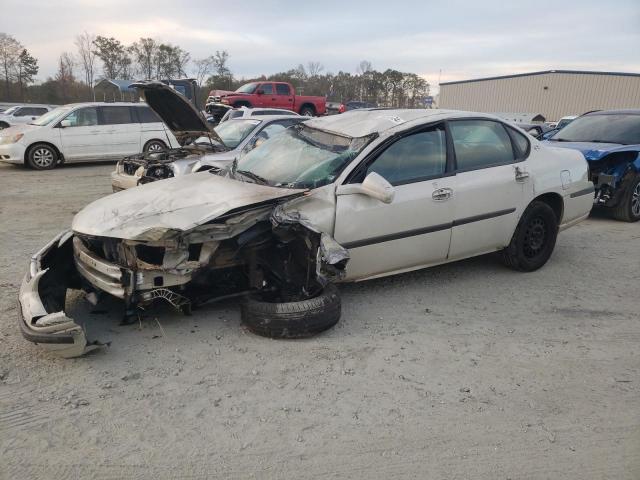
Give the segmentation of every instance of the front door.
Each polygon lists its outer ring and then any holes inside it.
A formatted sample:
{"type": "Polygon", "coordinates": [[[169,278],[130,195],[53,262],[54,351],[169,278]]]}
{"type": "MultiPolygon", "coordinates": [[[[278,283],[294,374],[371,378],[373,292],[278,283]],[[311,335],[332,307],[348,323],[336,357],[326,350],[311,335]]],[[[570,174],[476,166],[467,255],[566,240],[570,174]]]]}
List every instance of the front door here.
{"type": "Polygon", "coordinates": [[[453,260],[502,249],[508,245],[521,214],[533,197],[533,181],[529,177],[527,156],[530,143],[523,135],[497,121],[478,119],[453,120],[448,123],[455,154],[457,173],[456,195],[454,201],[455,218],[453,226],[449,258],[453,260]]]}
{"type": "Polygon", "coordinates": [[[256,95],[254,107],[272,107],[274,102],[274,92],[272,83],[261,83],[257,90],[263,93],[256,95]]]}
{"type": "Polygon", "coordinates": [[[342,245],[348,249],[351,257],[347,267],[347,278],[352,280],[418,268],[442,262],[446,259],[449,248],[453,215],[453,197],[456,181],[455,176],[449,175],[450,165],[448,161],[444,126],[438,126],[404,136],[397,140],[376,157],[365,160],[349,183],[361,183],[369,173],[376,172],[394,186],[395,196],[392,202],[388,204],[362,194],[338,195],[336,217],[334,237],[342,245]]]}
{"type": "Polygon", "coordinates": [[[70,113],[58,124],[63,148],[63,154],[66,160],[98,159],[105,156],[104,147],[104,127],[99,126],[98,113],[97,107],[85,107],[76,109],[70,113]]]}

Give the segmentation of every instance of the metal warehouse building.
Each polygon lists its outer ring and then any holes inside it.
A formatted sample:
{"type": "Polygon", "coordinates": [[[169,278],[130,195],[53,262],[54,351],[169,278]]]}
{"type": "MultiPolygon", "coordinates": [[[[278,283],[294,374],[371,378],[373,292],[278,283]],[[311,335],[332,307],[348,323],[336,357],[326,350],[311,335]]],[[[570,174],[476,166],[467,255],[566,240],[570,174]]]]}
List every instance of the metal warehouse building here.
{"type": "Polygon", "coordinates": [[[441,83],[440,88],[439,108],[456,109],[491,113],[500,112],[540,112],[548,121],[556,120],[567,115],[578,115],[592,110],[609,109],[640,108],[640,74],[632,73],[551,70],[523,74],[441,83]]]}

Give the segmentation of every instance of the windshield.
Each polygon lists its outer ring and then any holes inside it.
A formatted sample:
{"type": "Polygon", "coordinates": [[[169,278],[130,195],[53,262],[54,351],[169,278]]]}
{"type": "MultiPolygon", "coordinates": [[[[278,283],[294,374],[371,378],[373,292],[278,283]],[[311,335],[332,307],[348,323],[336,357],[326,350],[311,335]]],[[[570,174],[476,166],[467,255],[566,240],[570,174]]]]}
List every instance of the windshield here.
{"type": "Polygon", "coordinates": [[[236,92],[238,93],[253,94],[256,89],[258,85],[258,83],[250,83],[242,86],[237,89],[236,92]]]}
{"type": "Polygon", "coordinates": [[[9,108],[3,112],[1,113],[5,115],[10,115],[14,113],[19,107],[20,106],[14,106],[9,108]]]}
{"type": "Polygon", "coordinates": [[[573,119],[561,119],[556,126],[557,129],[562,129],[573,121],[573,119]]]}
{"type": "Polygon", "coordinates": [[[374,138],[373,136],[357,138],[344,137],[303,126],[287,129],[282,133],[266,141],[258,148],[253,149],[238,161],[236,172],[248,172],[250,176],[258,178],[273,186],[296,188],[316,188],[333,182],[345,166],[358,155],[367,144],[374,138]]]}
{"type": "Polygon", "coordinates": [[[236,148],[250,133],[255,127],[261,123],[261,120],[247,119],[233,119],[220,124],[213,129],[220,137],[226,146],[232,149],[236,148]]]}
{"type": "Polygon", "coordinates": [[[574,120],[560,131],[550,140],[554,141],[577,142],[591,142],[625,144],[640,144],[640,115],[626,114],[597,114],[580,117],[574,120]]]}
{"type": "Polygon", "coordinates": [[[55,119],[64,114],[68,113],[71,109],[71,107],[59,107],[46,113],[39,117],[35,120],[29,123],[32,125],[43,126],[48,124],[55,119]]]}

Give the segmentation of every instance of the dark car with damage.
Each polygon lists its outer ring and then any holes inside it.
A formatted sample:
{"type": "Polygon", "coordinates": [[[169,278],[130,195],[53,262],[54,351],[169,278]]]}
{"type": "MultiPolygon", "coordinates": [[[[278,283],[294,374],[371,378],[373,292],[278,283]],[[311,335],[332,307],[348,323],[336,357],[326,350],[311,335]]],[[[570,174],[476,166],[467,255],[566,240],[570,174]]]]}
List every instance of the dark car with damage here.
{"type": "Polygon", "coordinates": [[[613,110],[591,112],[574,120],[551,138],[545,142],[549,145],[577,150],[583,154],[589,165],[590,177],[595,186],[594,206],[606,208],[617,220],[632,222],[640,220],[640,110],[613,110]]]}

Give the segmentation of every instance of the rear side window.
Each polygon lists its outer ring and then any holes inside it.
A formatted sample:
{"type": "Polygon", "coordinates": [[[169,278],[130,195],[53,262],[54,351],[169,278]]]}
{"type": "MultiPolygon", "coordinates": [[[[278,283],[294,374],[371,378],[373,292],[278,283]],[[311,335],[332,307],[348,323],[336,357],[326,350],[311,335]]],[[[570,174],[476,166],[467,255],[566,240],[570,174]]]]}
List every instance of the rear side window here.
{"type": "Polygon", "coordinates": [[[515,161],[514,151],[510,137],[501,123],[485,120],[456,120],[449,123],[457,164],[457,169],[461,171],[479,169],[504,164],[509,164],[515,161]]]}
{"type": "Polygon", "coordinates": [[[147,107],[140,107],[136,109],[138,117],[140,123],[160,123],[161,119],[157,115],[151,108],[147,107]]]}
{"type": "Polygon", "coordinates": [[[512,140],[517,160],[522,160],[526,158],[529,153],[530,145],[528,139],[524,135],[512,128],[507,127],[507,130],[512,140]]]}
{"type": "Polygon", "coordinates": [[[389,147],[368,167],[365,176],[372,172],[376,172],[393,185],[406,184],[444,175],[446,167],[446,147],[445,132],[443,127],[438,127],[430,130],[413,134],[399,139],[389,147]]]}
{"type": "Polygon", "coordinates": [[[290,89],[289,85],[285,84],[276,84],[276,93],[279,95],[290,95],[290,89]]]}
{"type": "Polygon", "coordinates": [[[114,106],[110,107],[102,107],[102,124],[107,125],[123,124],[127,124],[134,123],[132,119],[130,107],[126,106],[114,106]]]}
{"type": "Polygon", "coordinates": [[[48,109],[44,108],[38,108],[34,107],[33,109],[32,107],[32,114],[38,116],[42,115],[47,112],[48,112],[48,109]]]}

